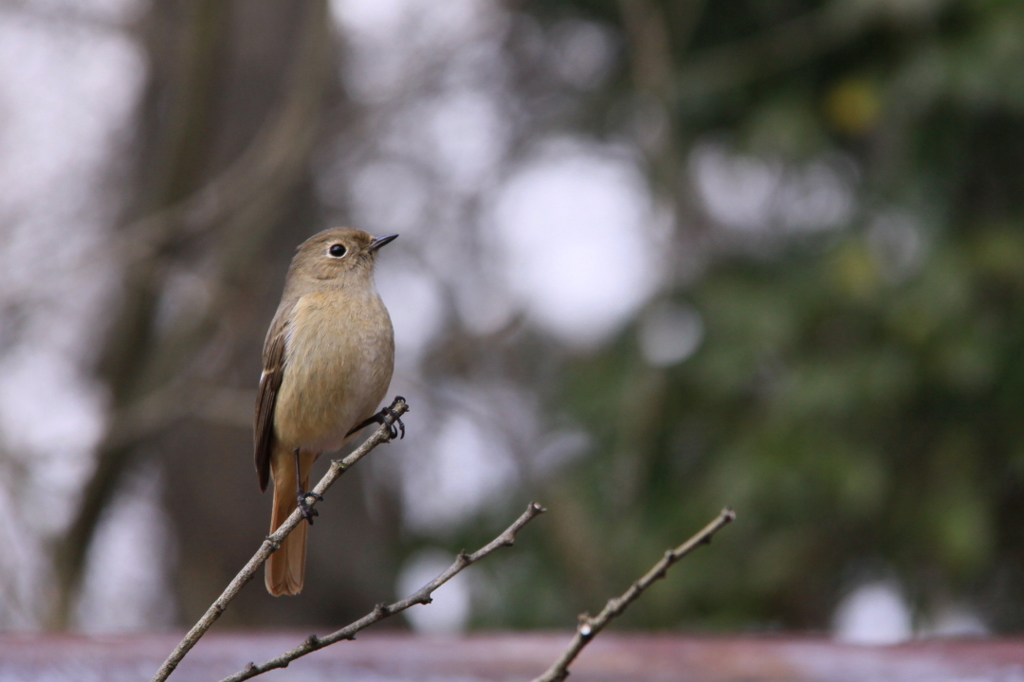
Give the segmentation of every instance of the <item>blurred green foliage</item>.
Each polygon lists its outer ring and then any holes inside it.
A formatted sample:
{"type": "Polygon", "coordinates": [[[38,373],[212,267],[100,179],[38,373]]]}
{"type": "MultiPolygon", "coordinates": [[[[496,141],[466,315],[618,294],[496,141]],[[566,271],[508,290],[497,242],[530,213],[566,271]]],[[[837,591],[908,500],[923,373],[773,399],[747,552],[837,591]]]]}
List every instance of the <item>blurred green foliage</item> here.
{"type": "Polygon", "coordinates": [[[543,493],[552,509],[544,555],[516,567],[532,577],[510,593],[512,619],[522,625],[553,624],[572,609],[594,609],[729,504],[740,519],[637,604],[625,622],[656,627],[826,628],[837,601],[856,580],[897,575],[923,621],[947,603],[971,603],[991,626],[1002,631],[1024,628],[1024,345],[1024,3],[1014,1],[760,0],[697,3],[538,0],[522,6],[543,25],[575,16],[612,26],[622,38],[619,68],[600,93],[590,96],[579,124],[597,137],[613,133],[592,109],[614,107],[640,95],[657,98],[667,110],[671,135],[647,155],[653,185],[675,202],[680,244],[700,254],[701,273],[667,289],[661,299],[695,307],[703,318],[704,340],[695,355],[670,368],[651,368],[641,357],[634,324],[609,346],[571,359],[548,405],[582,423],[594,438],[594,448],[543,493]],[[847,226],[798,236],[776,234],[751,248],[736,248],[710,227],[688,224],[686,201],[676,189],[688,181],[685,161],[695,143],[710,135],[747,154],[794,163],[833,151],[850,156],[857,166],[855,208],[847,226]],[[644,82],[624,18],[638,5],[663,28],[670,49],[671,83],[644,82]],[[896,268],[873,230],[880,216],[897,214],[914,223],[920,240],[918,261],[896,268]]]}

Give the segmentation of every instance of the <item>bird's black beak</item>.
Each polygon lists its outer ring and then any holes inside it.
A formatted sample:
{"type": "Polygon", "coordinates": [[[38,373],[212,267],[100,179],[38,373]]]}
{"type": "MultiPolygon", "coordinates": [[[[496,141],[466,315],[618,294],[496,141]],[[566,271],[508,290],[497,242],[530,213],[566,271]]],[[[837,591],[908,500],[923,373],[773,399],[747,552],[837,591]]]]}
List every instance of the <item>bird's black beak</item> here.
{"type": "Polygon", "coordinates": [[[367,248],[368,253],[372,253],[395,239],[400,235],[397,234],[392,234],[390,235],[375,237],[367,248]]]}

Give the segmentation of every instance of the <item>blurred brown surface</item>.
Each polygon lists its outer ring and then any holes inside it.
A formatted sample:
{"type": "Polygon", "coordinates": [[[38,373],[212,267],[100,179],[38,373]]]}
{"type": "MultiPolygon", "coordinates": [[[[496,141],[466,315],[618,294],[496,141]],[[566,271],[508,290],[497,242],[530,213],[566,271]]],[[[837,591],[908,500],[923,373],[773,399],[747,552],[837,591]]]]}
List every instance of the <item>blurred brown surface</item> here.
{"type": "MultiPolygon", "coordinates": [[[[839,644],[816,637],[712,637],[606,634],[591,644],[572,669],[573,682],[606,681],[694,680],[704,682],[802,681],[839,682],[867,681],[1010,682],[1024,679],[1024,639],[933,640],[890,646],[863,646],[839,644]]],[[[285,670],[274,671],[259,679],[274,680],[424,681],[429,680],[529,680],[547,668],[569,640],[569,633],[541,634],[495,634],[443,639],[400,634],[367,635],[314,653],[285,670]]],[[[0,635],[0,681],[45,680],[147,680],[177,642],[176,635],[104,636],[0,635]]],[[[295,632],[288,634],[234,634],[209,636],[200,642],[170,679],[180,682],[222,679],[252,660],[263,661],[299,643],[308,633],[295,632]]]]}

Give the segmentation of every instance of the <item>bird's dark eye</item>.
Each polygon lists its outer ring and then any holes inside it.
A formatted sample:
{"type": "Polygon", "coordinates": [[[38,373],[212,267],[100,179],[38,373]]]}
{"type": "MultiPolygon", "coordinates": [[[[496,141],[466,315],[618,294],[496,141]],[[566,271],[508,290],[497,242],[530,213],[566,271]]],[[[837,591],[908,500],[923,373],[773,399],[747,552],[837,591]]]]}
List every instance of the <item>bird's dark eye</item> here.
{"type": "Polygon", "coordinates": [[[346,253],[347,249],[343,244],[333,244],[329,249],[329,253],[331,257],[339,258],[343,257],[346,253]]]}

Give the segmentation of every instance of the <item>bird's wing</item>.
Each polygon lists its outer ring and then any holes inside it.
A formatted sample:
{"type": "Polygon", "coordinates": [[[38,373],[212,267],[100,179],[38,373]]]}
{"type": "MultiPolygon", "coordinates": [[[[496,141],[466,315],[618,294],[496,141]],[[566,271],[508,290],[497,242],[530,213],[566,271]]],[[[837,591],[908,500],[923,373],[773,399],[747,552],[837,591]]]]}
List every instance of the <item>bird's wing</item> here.
{"type": "Polygon", "coordinates": [[[263,370],[261,375],[255,409],[254,422],[255,465],[258,473],[261,491],[265,491],[268,484],[270,473],[270,459],[272,451],[273,425],[274,409],[279,388],[283,378],[287,322],[287,316],[279,312],[272,324],[265,343],[263,353],[263,370]]]}

